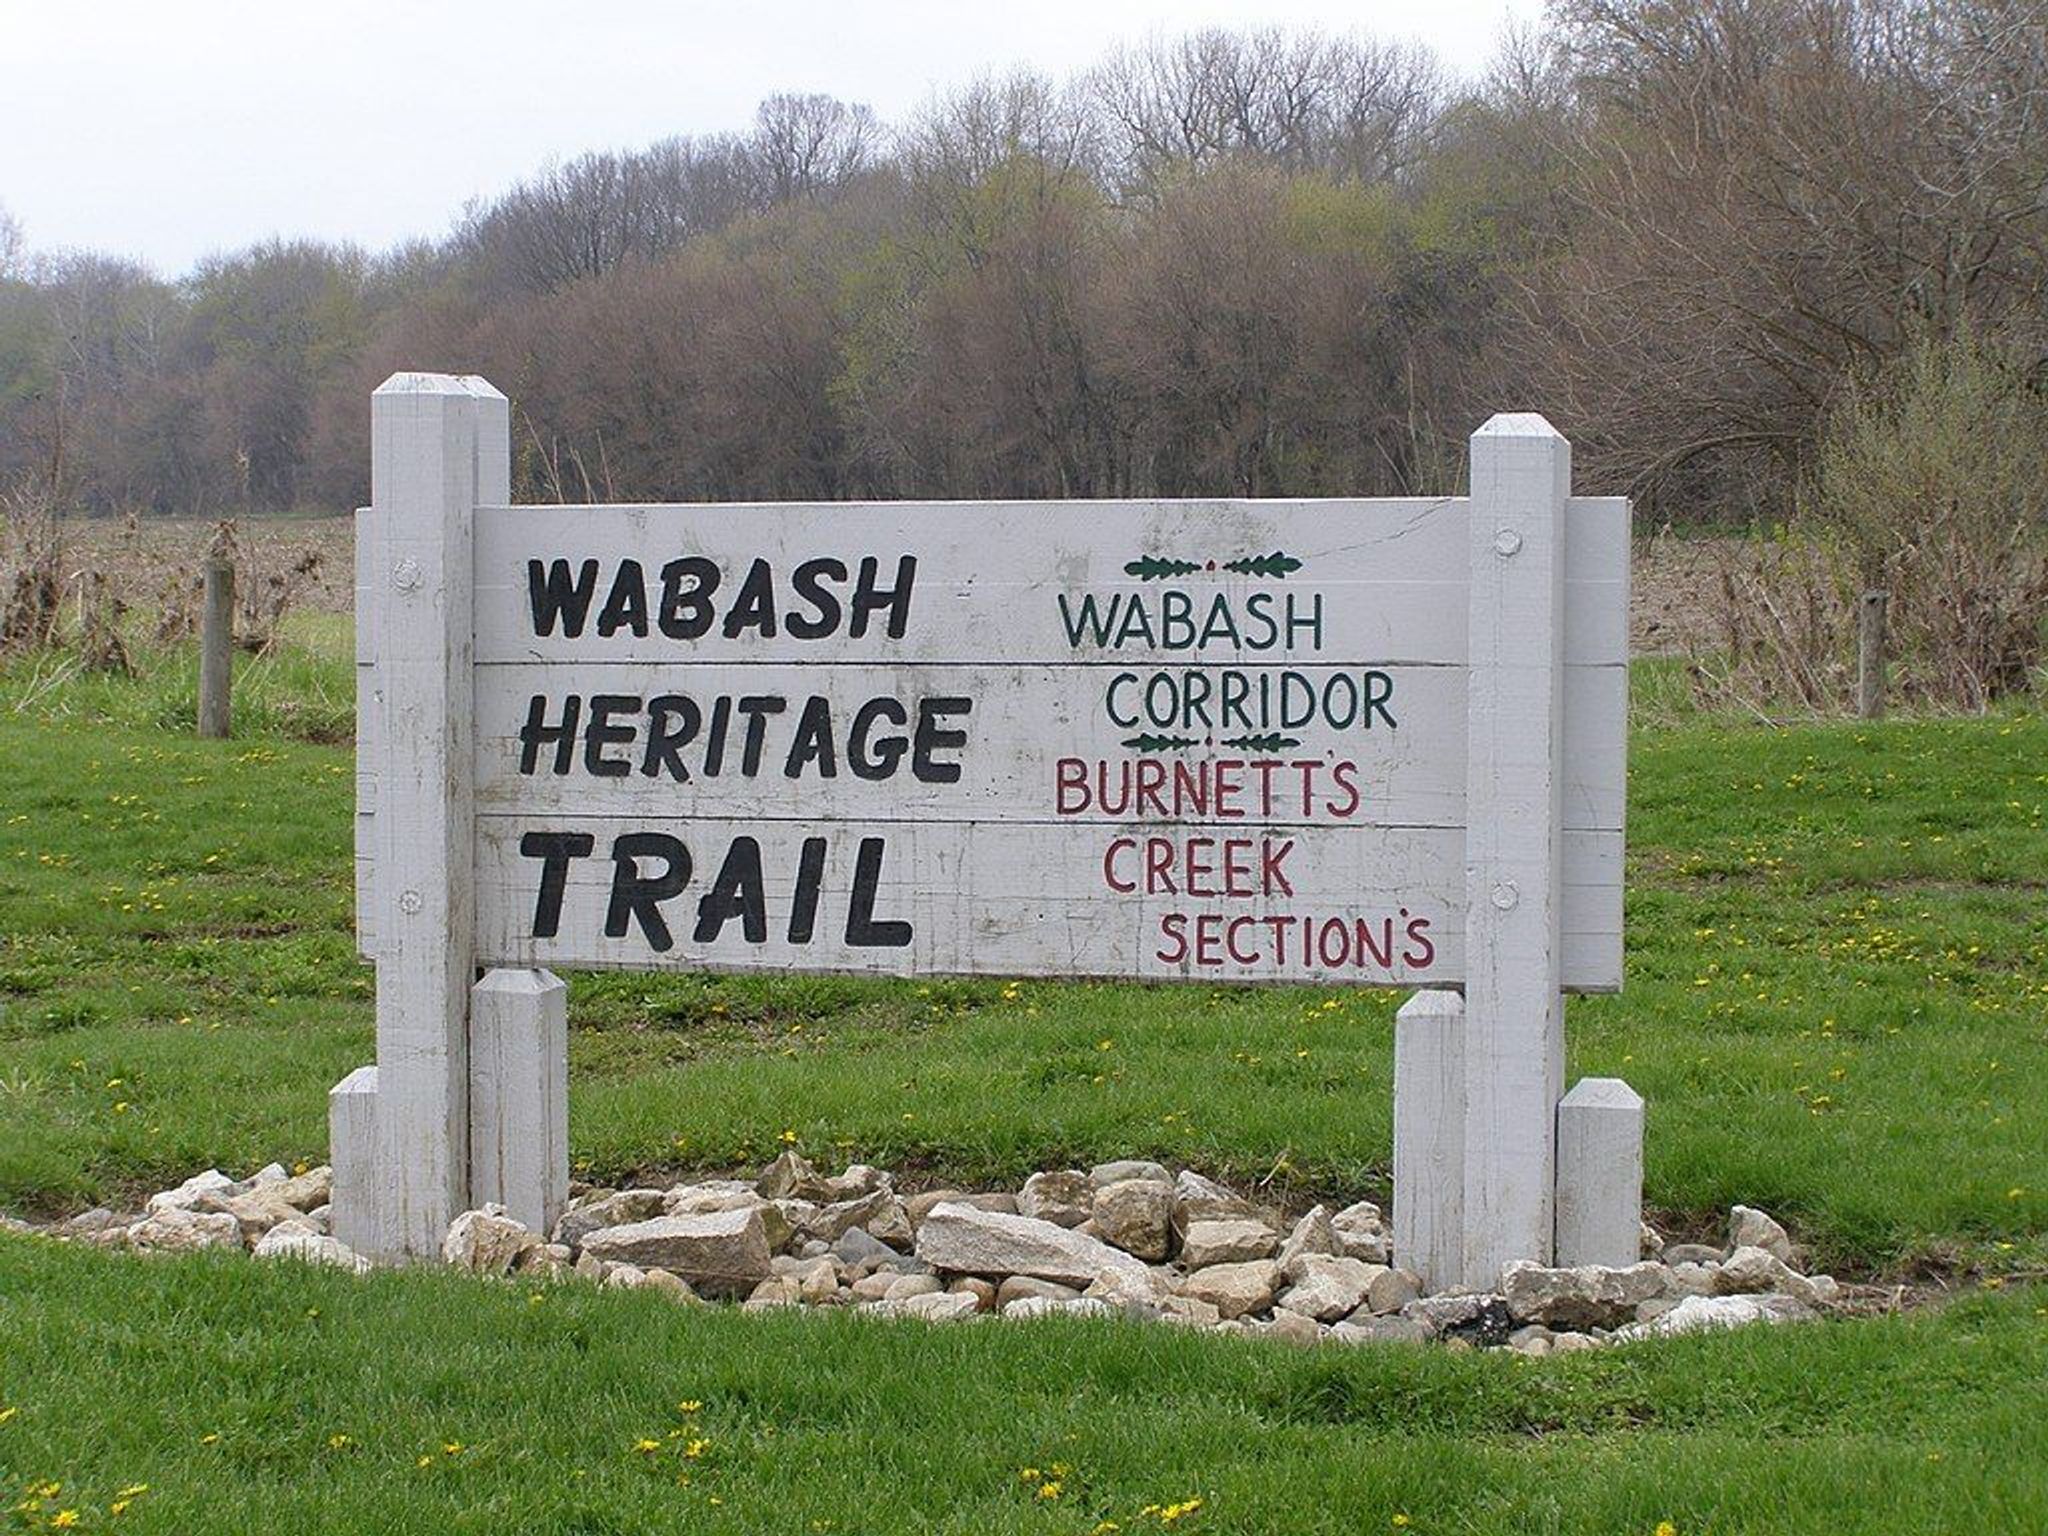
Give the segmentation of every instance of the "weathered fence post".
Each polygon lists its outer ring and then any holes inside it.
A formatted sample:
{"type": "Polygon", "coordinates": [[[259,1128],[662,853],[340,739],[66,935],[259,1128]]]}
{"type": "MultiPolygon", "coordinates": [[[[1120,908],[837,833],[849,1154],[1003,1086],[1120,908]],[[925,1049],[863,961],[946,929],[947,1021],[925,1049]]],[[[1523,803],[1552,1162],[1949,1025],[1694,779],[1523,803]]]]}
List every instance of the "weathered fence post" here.
{"type": "Polygon", "coordinates": [[[1627,1266],[1641,1258],[1640,1243],[1643,1158],[1644,1100],[1625,1081],[1613,1078],[1585,1078],[1576,1083],[1559,1104],[1557,1114],[1558,1162],[1556,1228],[1556,1262],[1561,1265],[1627,1266]]]}
{"type": "Polygon", "coordinates": [[[1463,1167],[1465,1123],[1464,999],[1456,992],[1432,990],[1415,992],[1399,1009],[1396,1020],[1394,1097],[1393,1206],[1394,1253],[1397,1262],[1422,1278],[1432,1290],[1463,1282],[1463,1167]]]}
{"type": "Polygon", "coordinates": [[[567,1140],[567,986],[545,969],[493,968],[472,988],[469,1036],[469,1134],[470,1200],[477,1205],[495,1201],[536,1232],[550,1233],[567,1202],[569,1163],[567,1140]]]}
{"type": "Polygon", "coordinates": [[[448,1222],[469,1203],[468,1038],[470,991],[477,975],[473,886],[473,528],[475,507],[509,500],[509,419],[506,399],[482,379],[397,373],[372,398],[372,508],[364,524],[372,546],[359,562],[358,620],[376,635],[358,730],[369,754],[371,876],[362,897],[376,974],[377,1050],[374,1181],[376,1253],[394,1258],[437,1254],[448,1222]]]}
{"type": "Polygon", "coordinates": [[[1888,593],[1882,590],[1869,590],[1862,593],[1858,613],[1857,713],[1860,719],[1873,720],[1884,717],[1887,682],[1886,629],[1888,593]]]}
{"type": "Polygon", "coordinates": [[[1563,1084],[1562,922],[1563,616],[1565,508],[1570,490],[1570,445],[1540,414],[1505,414],[1492,417],[1471,439],[1468,731],[1466,868],[1465,1101],[1463,1172],[1464,1284],[1491,1289],[1509,1259],[1549,1260],[1554,1243],[1555,1115],[1563,1084]]]}
{"type": "Polygon", "coordinates": [[[231,562],[217,555],[207,559],[204,575],[197,714],[197,733],[203,739],[225,739],[230,735],[234,604],[234,574],[231,562]]]}

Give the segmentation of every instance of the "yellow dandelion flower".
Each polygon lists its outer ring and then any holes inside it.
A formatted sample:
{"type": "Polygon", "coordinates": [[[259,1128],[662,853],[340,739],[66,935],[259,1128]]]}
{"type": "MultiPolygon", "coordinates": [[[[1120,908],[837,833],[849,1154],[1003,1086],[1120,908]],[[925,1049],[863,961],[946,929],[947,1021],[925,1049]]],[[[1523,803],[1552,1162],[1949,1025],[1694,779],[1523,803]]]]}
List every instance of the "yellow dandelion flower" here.
{"type": "Polygon", "coordinates": [[[703,1407],[700,1400],[691,1399],[678,1402],[678,1411],[684,1414],[695,1414],[703,1407]]]}
{"type": "Polygon", "coordinates": [[[217,1443],[221,1437],[218,1432],[210,1432],[201,1436],[199,1442],[202,1445],[211,1445],[217,1443]]]}
{"type": "Polygon", "coordinates": [[[1042,1500],[1053,1500],[1058,1498],[1063,1484],[1056,1480],[1050,1480],[1040,1484],[1035,1495],[1042,1500]]]}
{"type": "Polygon", "coordinates": [[[416,1466],[420,1468],[425,1468],[430,1467],[433,1463],[433,1457],[429,1454],[423,1454],[416,1459],[416,1466]]]}
{"type": "Polygon", "coordinates": [[[327,1444],[330,1449],[338,1450],[347,1448],[354,1444],[353,1437],[345,1433],[335,1433],[328,1437],[327,1444]]]}
{"type": "Polygon", "coordinates": [[[1411,1519],[1406,1513],[1398,1512],[1391,1517],[1391,1525],[1396,1528],[1408,1528],[1412,1523],[1411,1519]]]}
{"type": "Polygon", "coordinates": [[[1673,1521],[1663,1520],[1656,1526],[1654,1536],[1678,1536],[1678,1529],[1673,1521]]]}
{"type": "Polygon", "coordinates": [[[444,1455],[452,1457],[461,1454],[465,1448],[461,1442],[457,1441],[443,1443],[442,1450],[444,1455]]]}
{"type": "Polygon", "coordinates": [[[18,1415],[18,1406],[9,1406],[0,1409],[0,1425],[8,1422],[18,1415]]]}
{"type": "Polygon", "coordinates": [[[634,1451],[643,1454],[651,1454],[659,1451],[661,1447],[661,1441],[643,1437],[637,1440],[634,1445],[634,1451]]]}
{"type": "Polygon", "coordinates": [[[49,1525],[51,1529],[64,1529],[76,1526],[79,1521],[79,1512],[75,1509],[62,1509],[50,1518],[49,1525]]]}
{"type": "Polygon", "coordinates": [[[1197,1512],[1203,1507],[1203,1499],[1196,1497],[1181,1502],[1170,1504],[1160,1511],[1159,1517],[1161,1524],[1171,1524],[1197,1512]]]}
{"type": "Polygon", "coordinates": [[[692,1460],[699,1459],[711,1447],[711,1442],[707,1439],[698,1438],[688,1441],[684,1449],[685,1457],[692,1460]]]}

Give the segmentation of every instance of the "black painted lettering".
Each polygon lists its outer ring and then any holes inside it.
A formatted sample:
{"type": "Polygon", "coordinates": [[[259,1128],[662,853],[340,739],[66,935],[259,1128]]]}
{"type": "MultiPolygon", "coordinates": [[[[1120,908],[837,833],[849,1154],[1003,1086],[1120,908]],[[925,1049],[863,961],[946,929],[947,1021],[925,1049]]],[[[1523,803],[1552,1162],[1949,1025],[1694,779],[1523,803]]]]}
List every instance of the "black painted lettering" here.
{"type": "Polygon", "coordinates": [[[604,929],[607,938],[625,937],[630,919],[637,921],[651,949],[664,953],[673,947],[673,936],[660,910],[660,903],[680,893],[691,877],[691,858],[685,845],[675,837],[661,833],[625,833],[615,839],[612,850],[614,870],[604,929]],[[662,860],[660,873],[642,877],[638,865],[642,858],[662,860]]]}
{"type": "Polygon", "coordinates": [[[846,928],[846,943],[854,947],[908,947],[912,938],[911,924],[900,920],[876,920],[874,912],[885,848],[884,838],[867,836],[859,842],[846,928]]]}
{"type": "Polygon", "coordinates": [[[886,589],[876,587],[880,561],[871,556],[861,558],[852,601],[852,612],[849,633],[852,638],[865,637],[871,615],[880,612],[887,613],[886,634],[893,639],[901,639],[906,632],[916,561],[914,556],[906,554],[899,559],[894,586],[886,589]]]}
{"type": "Polygon", "coordinates": [[[528,562],[529,594],[534,635],[544,637],[553,634],[558,624],[566,638],[576,638],[581,634],[594,593],[600,563],[594,559],[584,560],[572,578],[569,561],[557,559],[545,565],[536,558],[528,562]]]}
{"type": "Polygon", "coordinates": [[[596,630],[601,637],[611,637],[624,628],[640,639],[648,635],[648,614],[644,573],[638,560],[627,559],[620,563],[605,604],[597,619],[596,630]]]}
{"type": "Polygon", "coordinates": [[[748,943],[764,944],[767,937],[766,901],[760,849],[757,840],[749,836],[734,837],[712,886],[700,900],[693,938],[701,945],[717,941],[727,921],[734,916],[741,918],[743,934],[748,943]]]}
{"type": "Polygon", "coordinates": [[[637,696],[598,694],[590,698],[590,717],[584,736],[584,765],[587,772],[598,777],[622,777],[630,773],[629,759],[605,755],[605,748],[631,743],[635,733],[635,726],[615,722],[613,716],[640,712],[643,700],[637,696]]]}
{"type": "Polygon", "coordinates": [[[844,583],[848,576],[847,566],[837,559],[821,558],[801,562],[792,573],[792,585],[797,597],[810,606],[811,615],[793,610],[786,618],[786,629],[792,638],[808,640],[826,637],[836,630],[843,616],[842,601],[827,583],[844,583]]]}
{"type": "Polygon", "coordinates": [[[519,734],[521,747],[520,772],[524,775],[534,775],[538,764],[540,747],[547,744],[554,747],[552,772],[559,777],[568,774],[574,759],[574,748],[581,708],[581,696],[569,695],[564,702],[560,724],[550,725],[546,722],[546,695],[536,694],[531,697],[526,720],[519,734]]]}
{"type": "Polygon", "coordinates": [[[958,761],[938,761],[933,756],[933,752],[963,747],[968,739],[964,730],[942,727],[938,722],[947,716],[968,714],[973,702],[965,697],[931,697],[919,700],[916,729],[913,740],[912,776],[923,783],[951,783],[960,781],[962,769],[958,761]]]}
{"type": "Polygon", "coordinates": [[[529,831],[521,837],[520,851],[523,856],[543,860],[531,934],[536,939],[555,937],[558,931],[569,866],[572,860],[591,855],[596,839],[589,833],[529,831]]]}
{"type": "Polygon", "coordinates": [[[694,738],[702,722],[702,712],[696,701],[685,695],[662,695],[649,702],[648,734],[640,771],[644,776],[655,777],[665,773],[678,782],[690,782],[690,775],[679,750],[694,738]]]}

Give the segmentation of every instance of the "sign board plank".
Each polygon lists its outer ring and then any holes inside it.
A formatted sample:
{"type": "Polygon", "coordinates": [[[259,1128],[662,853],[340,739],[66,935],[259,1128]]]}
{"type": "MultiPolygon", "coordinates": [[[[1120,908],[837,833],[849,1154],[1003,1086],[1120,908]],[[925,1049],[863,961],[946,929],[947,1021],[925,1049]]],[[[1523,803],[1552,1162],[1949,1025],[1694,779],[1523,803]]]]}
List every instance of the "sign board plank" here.
{"type": "MultiPolygon", "coordinates": [[[[1469,501],[1425,499],[627,505],[483,508],[476,514],[477,661],[679,661],[1063,662],[1144,658],[1163,664],[1287,658],[1458,664],[1466,662],[1469,501]],[[573,600],[587,575],[589,596],[564,604],[561,621],[537,634],[528,597],[535,561],[573,600]],[[727,625],[756,560],[770,576],[754,612],[773,612],[775,631],[727,625]],[[893,635],[880,596],[894,591],[906,554],[916,561],[911,581],[916,622],[893,635]],[[1295,563],[1279,576],[1228,567],[1270,556],[1295,563]],[[839,610],[827,634],[805,637],[827,607],[839,610]],[[633,586],[645,593],[645,623],[634,623],[633,586]],[[661,625],[664,592],[673,599],[668,630],[661,625]]],[[[1627,502],[1609,497],[1570,501],[1565,634],[1569,664],[1623,664],[1627,658],[1626,612],[1627,502]]]]}
{"type": "MultiPolygon", "coordinates": [[[[1297,820],[1462,827],[1465,813],[1466,671],[1452,666],[1233,665],[1249,694],[1272,693],[1285,746],[1246,747],[1249,721],[1210,724],[1198,751],[1142,753],[1122,743],[1154,727],[1147,717],[1143,666],[581,663],[499,665],[479,671],[477,759],[479,808],[540,814],[576,812],[816,819],[821,801],[846,817],[1097,821],[1127,815],[1158,821],[1244,820],[1269,799],[1297,820]],[[915,776],[910,746],[921,709],[931,700],[963,701],[957,781],[935,782],[915,776]],[[721,742],[707,726],[720,700],[773,699],[774,713],[761,715],[757,754],[747,752],[749,716],[735,712],[721,742]],[[692,717],[700,723],[673,752],[662,747],[692,717]]],[[[1572,668],[1566,682],[1566,735],[1588,745],[1566,764],[1564,823],[1570,829],[1619,830],[1623,820],[1619,764],[1627,699],[1616,668],[1572,668]]],[[[1191,682],[1179,673],[1153,690],[1154,704],[1179,712],[1191,682]]]]}
{"type": "MultiPolygon", "coordinates": [[[[1044,975],[1416,986],[1442,984],[1464,974],[1462,834],[1457,828],[1093,825],[1084,830],[1049,822],[816,822],[478,815],[478,944],[483,965],[651,969],[788,970],[903,975],[1044,975]]],[[[1565,881],[1594,913],[1620,881],[1621,835],[1592,831],[1567,837],[1565,881]]],[[[1614,930],[1573,928],[1566,935],[1566,966],[1585,978],[1604,974],[1614,930]]]]}

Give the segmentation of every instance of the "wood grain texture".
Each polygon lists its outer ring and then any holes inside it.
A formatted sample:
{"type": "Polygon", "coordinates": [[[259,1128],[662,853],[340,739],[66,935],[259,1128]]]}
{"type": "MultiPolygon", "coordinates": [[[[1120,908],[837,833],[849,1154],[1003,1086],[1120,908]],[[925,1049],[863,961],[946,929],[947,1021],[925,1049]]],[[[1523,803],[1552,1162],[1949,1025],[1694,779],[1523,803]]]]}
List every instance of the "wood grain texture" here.
{"type": "Polygon", "coordinates": [[[533,1231],[549,1234],[567,1203],[569,1169],[567,1130],[567,985],[545,969],[491,969],[472,988],[469,1030],[469,1199],[474,1205],[496,1202],[533,1231]]]}
{"type": "MultiPolygon", "coordinates": [[[[1058,975],[1160,979],[1324,981],[1377,986],[1453,985],[1465,972],[1461,831],[1441,828],[1279,829],[1273,835],[1296,843],[1284,859],[1292,894],[1238,898],[1111,892],[1104,884],[1104,858],[1114,840],[1162,834],[1162,828],[1121,824],[1092,826],[1084,839],[1071,827],[1043,822],[733,822],[648,818],[531,818],[487,815],[477,818],[477,935],[482,963],[507,966],[804,971],[900,975],[1058,975]],[[1165,913],[1234,917],[1397,918],[1403,911],[1428,920],[1436,953],[1427,967],[1259,961],[1242,965],[1219,951],[1216,965],[1158,959],[1165,913]],[[673,836],[687,848],[689,882],[659,905],[672,947],[657,950],[636,920],[614,937],[605,931],[615,876],[615,838],[652,832],[673,836]],[[735,837],[753,838],[765,876],[766,928],[761,942],[749,942],[739,920],[729,920],[712,943],[693,938],[699,910],[735,837]],[[852,946],[844,935],[858,846],[866,837],[885,843],[874,906],[877,918],[910,922],[912,937],[904,947],[852,946]],[[555,936],[534,938],[542,861],[521,853],[522,839],[533,831],[587,834],[593,852],[569,864],[555,936]],[[808,942],[791,943],[786,935],[803,841],[830,832],[814,931],[808,942]]],[[[1587,894],[1581,908],[1595,910],[1621,862],[1619,834],[1588,832],[1567,839],[1566,880],[1587,894]]],[[[1589,990],[1611,983],[1600,966],[1613,938],[1602,928],[1569,933],[1565,956],[1589,990]]],[[[1118,850],[1116,874],[1127,880],[1140,868],[1141,851],[1118,850]]],[[[1260,828],[1203,828],[1201,835],[1260,838],[1260,828]]],[[[638,859],[634,870],[657,875],[658,860],[638,859]]],[[[1240,929],[1240,952],[1251,949],[1256,933],[1240,929]]],[[[1206,862],[1220,865],[1224,851],[1199,850],[1206,862]]]]}
{"type": "Polygon", "coordinates": [[[1396,1013],[1394,1097],[1393,1204],[1394,1262],[1420,1276],[1427,1290],[1439,1289],[1461,1281],[1463,1270],[1463,1166],[1465,1111],[1464,999],[1453,991],[1418,991],[1396,1013]]]}
{"type": "Polygon", "coordinates": [[[475,974],[472,543],[475,506],[506,498],[509,478],[509,425],[505,399],[480,379],[400,373],[378,388],[372,399],[372,537],[365,593],[374,648],[373,689],[376,812],[371,844],[380,871],[371,893],[377,978],[379,1230],[386,1258],[437,1255],[447,1224],[467,1204],[467,1005],[475,974]]]}
{"type": "Polygon", "coordinates": [[[380,1223],[386,1202],[381,1199],[380,1155],[376,1124],[378,1069],[371,1064],[355,1069],[329,1091],[330,1161],[333,1179],[330,1203],[333,1236],[360,1254],[370,1255],[387,1250],[380,1223]]]}
{"type": "Polygon", "coordinates": [[[1571,447],[1540,415],[1496,415],[1473,436],[1471,449],[1469,737],[1466,850],[1464,1284],[1490,1290],[1510,1259],[1549,1260],[1553,1246],[1554,1121],[1563,1081],[1564,889],[1563,785],[1566,580],[1571,447]]]}
{"type": "Polygon", "coordinates": [[[1640,1259],[1641,1201],[1645,1108],[1643,1099],[1624,1081],[1612,1078],[1582,1078],[1560,1102],[1557,1110],[1556,1261],[1561,1265],[1624,1266],[1640,1259]]]}

